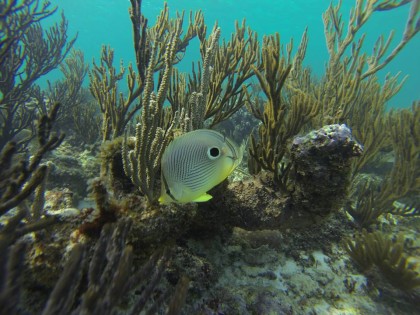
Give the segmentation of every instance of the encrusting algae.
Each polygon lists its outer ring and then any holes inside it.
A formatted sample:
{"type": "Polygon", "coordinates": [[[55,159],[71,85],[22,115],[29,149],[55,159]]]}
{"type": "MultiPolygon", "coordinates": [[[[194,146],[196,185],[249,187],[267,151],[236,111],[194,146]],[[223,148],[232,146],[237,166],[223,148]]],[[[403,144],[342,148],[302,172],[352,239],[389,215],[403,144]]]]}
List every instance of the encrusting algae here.
{"type": "MultiPolygon", "coordinates": [[[[202,11],[171,17],[166,3],[153,26],[142,13],[142,0],[130,0],[129,18],[132,24],[135,64],[117,70],[113,63],[115,47],[103,47],[99,58],[88,71],[82,51],[72,49],[77,38],[67,39],[68,23],[63,14],[60,22],[45,31],[41,23],[57,11],[48,2],[7,0],[0,6],[1,24],[0,57],[0,310],[6,314],[109,314],[120,313],[211,314],[357,314],[366,313],[415,314],[420,292],[418,259],[420,149],[419,100],[411,108],[386,111],[387,102],[400,90],[404,80],[390,74],[382,84],[377,75],[420,32],[419,1],[356,0],[347,25],[342,15],[341,1],[330,4],[322,18],[329,57],[323,77],[315,78],[304,61],[310,36],[306,28],[296,50],[292,40],[284,46],[278,34],[260,36],[243,22],[237,23],[231,38],[222,40],[223,31],[217,23],[208,31],[202,11]],[[372,54],[364,53],[365,36],[360,29],[379,11],[392,10],[410,5],[402,39],[393,47],[393,32],[386,41],[382,36],[376,41],[372,54]],[[58,163],[47,163],[53,159],[69,163],[82,158],[80,173],[90,173],[91,200],[86,198],[76,205],[72,187],[53,180],[58,163]],[[184,73],[176,66],[186,57],[194,40],[199,42],[200,61],[193,63],[191,73],[184,73]],[[43,90],[35,84],[36,80],[58,66],[65,77],[43,90]],[[91,166],[97,151],[101,151],[97,168],[91,166]],[[66,150],[55,155],[54,151],[64,142],[66,150]],[[237,146],[230,135],[248,145],[237,146]],[[88,73],[89,89],[82,87],[88,73]],[[244,128],[240,122],[245,121],[255,125],[244,128]],[[59,201],[65,190],[66,202],[59,201]]],[[[80,187],[87,187],[86,177],[79,177],[80,187]]]]}

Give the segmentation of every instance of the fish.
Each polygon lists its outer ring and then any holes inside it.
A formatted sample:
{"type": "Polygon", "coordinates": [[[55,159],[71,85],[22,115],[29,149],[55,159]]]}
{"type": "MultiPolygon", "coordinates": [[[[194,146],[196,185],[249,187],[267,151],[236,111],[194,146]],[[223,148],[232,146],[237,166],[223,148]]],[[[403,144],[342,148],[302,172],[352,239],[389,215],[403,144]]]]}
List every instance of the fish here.
{"type": "Polygon", "coordinates": [[[158,200],[160,204],[198,202],[205,202],[213,198],[207,192],[227,178],[237,166],[241,163],[244,151],[244,145],[239,146],[231,140],[220,133],[216,131],[208,129],[199,129],[194,131],[188,132],[174,139],[167,147],[162,155],[161,164],[161,194],[158,200]]]}

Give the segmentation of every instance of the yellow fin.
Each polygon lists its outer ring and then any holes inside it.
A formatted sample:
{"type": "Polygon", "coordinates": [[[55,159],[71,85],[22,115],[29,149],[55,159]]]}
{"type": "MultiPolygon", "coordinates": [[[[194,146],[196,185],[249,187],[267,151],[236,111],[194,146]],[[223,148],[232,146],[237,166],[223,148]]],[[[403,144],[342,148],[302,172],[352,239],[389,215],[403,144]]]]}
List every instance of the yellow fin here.
{"type": "Polygon", "coordinates": [[[206,193],[204,193],[204,194],[193,200],[192,202],[205,202],[213,198],[212,197],[212,196],[206,193]]]}
{"type": "Polygon", "coordinates": [[[159,204],[164,205],[166,205],[170,203],[171,202],[170,197],[169,199],[167,195],[161,195],[158,200],[159,204]]]}

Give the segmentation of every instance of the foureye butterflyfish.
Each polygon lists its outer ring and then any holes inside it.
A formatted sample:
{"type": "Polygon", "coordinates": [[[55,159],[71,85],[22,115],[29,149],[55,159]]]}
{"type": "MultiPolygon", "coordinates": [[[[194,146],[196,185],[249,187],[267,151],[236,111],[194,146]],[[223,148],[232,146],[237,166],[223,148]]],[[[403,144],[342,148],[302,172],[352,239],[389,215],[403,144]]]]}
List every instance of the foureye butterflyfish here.
{"type": "Polygon", "coordinates": [[[174,139],[168,146],[163,154],[161,162],[161,195],[158,201],[162,204],[174,203],[202,202],[207,201],[213,197],[206,192],[228,177],[231,173],[240,163],[242,159],[244,148],[238,146],[231,140],[216,131],[207,129],[201,129],[186,133],[174,139]]]}

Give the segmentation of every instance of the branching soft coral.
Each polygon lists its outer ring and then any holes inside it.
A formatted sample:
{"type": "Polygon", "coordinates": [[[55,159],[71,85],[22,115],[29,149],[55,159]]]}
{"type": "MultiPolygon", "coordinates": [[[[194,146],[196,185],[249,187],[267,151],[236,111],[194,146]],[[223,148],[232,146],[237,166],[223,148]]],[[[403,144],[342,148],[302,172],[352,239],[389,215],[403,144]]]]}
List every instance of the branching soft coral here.
{"type": "Polygon", "coordinates": [[[410,258],[404,254],[404,240],[400,235],[396,240],[392,240],[384,235],[383,233],[378,231],[369,234],[365,229],[361,234],[356,236],[354,240],[349,239],[345,240],[344,246],[349,255],[364,272],[371,270],[375,266],[381,271],[381,275],[385,277],[391,284],[400,289],[407,291],[420,287],[420,278],[418,266],[414,263],[410,262],[410,258]]]}

